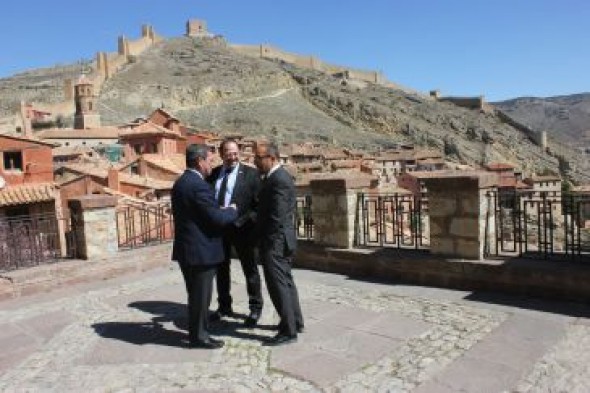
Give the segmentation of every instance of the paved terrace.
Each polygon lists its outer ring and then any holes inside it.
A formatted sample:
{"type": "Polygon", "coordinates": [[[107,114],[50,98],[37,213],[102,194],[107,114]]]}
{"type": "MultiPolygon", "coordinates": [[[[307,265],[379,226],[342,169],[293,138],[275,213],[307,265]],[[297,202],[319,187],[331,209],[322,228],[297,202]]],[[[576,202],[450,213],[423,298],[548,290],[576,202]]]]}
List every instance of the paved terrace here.
{"type": "Polygon", "coordinates": [[[545,301],[487,293],[478,293],[404,285],[396,282],[370,282],[339,275],[299,269],[295,271],[307,328],[296,344],[274,348],[260,346],[261,340],[275,333],[269,328],[278,321],[268,297],[260,326],[252,331],[240,326],[247,307],[243,278],[236,262],[233,277],[236,317],[217,324],[216,335],[227,342],[223,349],[214,351],[187,349],[186,344],[185,296],[180,271],[169,260],[170,244],[141,250],[122,252],[112,260],[97,262],[70,261],[6,275],[24,289],[20,298],[0,301],[0,392],[215,392],[303,391],[354,392],[586,392],[590,391],[590,305],[545,301]],[[51,286],[42,278],[50,276],[62,283],[61,288],[45,292],[37,292],[51,286]]]}

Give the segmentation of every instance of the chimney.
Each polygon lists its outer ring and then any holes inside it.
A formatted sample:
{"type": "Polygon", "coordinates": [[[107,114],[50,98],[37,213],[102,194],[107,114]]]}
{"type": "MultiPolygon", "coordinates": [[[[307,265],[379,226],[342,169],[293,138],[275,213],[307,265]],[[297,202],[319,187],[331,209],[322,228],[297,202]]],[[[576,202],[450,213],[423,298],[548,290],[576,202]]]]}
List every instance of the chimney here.
{"type": "Polygon", "coordinates": [[[120,191],[119,172],[117,169],[111,167],[110,169],[109,167],[108,173],[107,186],[112,189],[116,191],[120,191]]]}

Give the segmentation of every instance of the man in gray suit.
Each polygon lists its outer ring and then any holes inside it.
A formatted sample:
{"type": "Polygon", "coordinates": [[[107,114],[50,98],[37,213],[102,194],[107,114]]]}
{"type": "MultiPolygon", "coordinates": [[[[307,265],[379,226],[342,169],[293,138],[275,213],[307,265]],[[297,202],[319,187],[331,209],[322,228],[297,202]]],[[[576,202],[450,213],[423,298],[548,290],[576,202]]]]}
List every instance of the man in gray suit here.
{"type": "Polygon", "coordinates": [[[255,164],[263,176],[263,180],[259,196],[259,204],[257,218],[257,233],[259,240],[260,259],[263,267],[264,275],[271,300],[280,318],[277,335],[267,341],[265,345],[273,346],[291,343],[297,341],[297,334],[303,330],[303,319],[296,286],[291,273],[292,261],[297,242],[294,224],[294,219],[296,208],[296,192],[292,177],[280,164],[278,147],[274,144],[257,144],[255,152],[255,164]]]}

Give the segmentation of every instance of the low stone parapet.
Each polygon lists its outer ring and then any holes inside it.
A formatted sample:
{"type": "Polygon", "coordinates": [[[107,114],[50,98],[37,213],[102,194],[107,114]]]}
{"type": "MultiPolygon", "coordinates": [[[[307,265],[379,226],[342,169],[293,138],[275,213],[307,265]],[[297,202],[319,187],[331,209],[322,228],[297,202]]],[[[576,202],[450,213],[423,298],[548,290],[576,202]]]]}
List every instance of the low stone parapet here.
{"type": "Polygon", "coordinates": [[[585,302],[590,301],[590,266],[568,262],[555,263],[550,261],[526,259],[486,260],[469,260],[448,258],[425,251],[390,249],[385,248],[375,249],[341,249],[324,247],[308,242],[300,242],[295,260],[296,267],[305,268],[327,272],[383,280],[398,280],[404,283],[476,291],[502,292],[521,295],[585,302]]]}
{"type": "Polygon", "coordinates": [[[122,275],[150,270],[159,267],[172,266],[171,257],[172,243],[152,246],[141,249],[129,251],[123,251],[111,256],[89,260],[61,260],[55,263],[0,274],[0,301],[17,298],[32,294],[66,288],[75,284],[111,279],[122,275]]]}

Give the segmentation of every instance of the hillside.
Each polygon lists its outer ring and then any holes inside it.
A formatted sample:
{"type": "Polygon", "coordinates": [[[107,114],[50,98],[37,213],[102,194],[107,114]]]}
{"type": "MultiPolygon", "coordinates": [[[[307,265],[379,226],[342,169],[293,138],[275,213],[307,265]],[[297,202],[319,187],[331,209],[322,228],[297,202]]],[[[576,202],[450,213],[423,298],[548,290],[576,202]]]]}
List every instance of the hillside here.
{"type": "Polygon", "coordinates": [[[559,96],[545,98],[525,97],[499,102],[494,104],[515,119],[536,129],[546,130],[549,135],[567,144],[581,147],[580,141],[584,147],[590,148],[590,93],[559,96]]]}
{"type": "MultiPolygon", "coordinates": [[[[244,56],[229,48],[222,38],[209,39],[185,37],[170,39],[155,45],[137,57],[104,84],[99,97],[99,106],[104,124],[120,124],[150,113],[154,108],[162,106],[187,124],[224,133],[238,132],[248,136],[266,136],[287,142],[314,140],[338,145],[370,149],[387,148],[401,142],[439,148],[452,161],[476,165],[492,161],[507,161],[518,165],[526,172],[559,171],[557,158],[545,152],[524,134],[503,122],[494,114],[464,109],[410,92],[345,78],[338,78],[312,70],[298,68],[285,63],[244,56]]],[[[10,106],[22,99],[50,102],[61,95],[59,81],[74,67],[54,67],[0,80],[0,109],[4,115],[10,106]],[[28,89],[34,82],[43,89],[28,89]]],[[[568,151],[564,156],[570,165],[569,175],[578,181],[590,182],[590,173],[583,155],[568,151]]]]}

